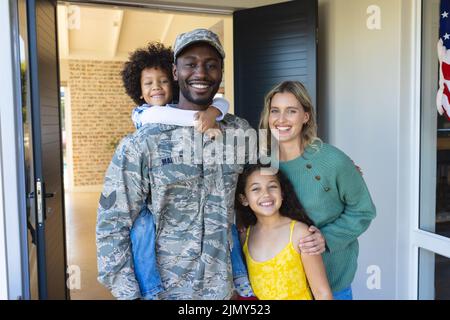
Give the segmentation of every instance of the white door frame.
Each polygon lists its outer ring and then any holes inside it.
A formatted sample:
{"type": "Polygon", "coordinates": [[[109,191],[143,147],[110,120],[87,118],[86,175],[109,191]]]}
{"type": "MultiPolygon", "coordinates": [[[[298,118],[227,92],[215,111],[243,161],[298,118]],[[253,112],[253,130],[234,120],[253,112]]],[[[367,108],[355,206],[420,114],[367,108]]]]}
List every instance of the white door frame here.
{"type": "MultiPolygon", "coordinates": [[[[402,13],[411,13],[411,20],[405,18],[402,22],[402,70],[402,74],[401,123],[399,130],[406,130],[405,139],[401,142],[402,148],[399,152],[399,160],[398,192],[399,196],[398,207],[399,217],[397,223],[399,233],[397,247],[397,299],[419,299],[422,295],[431,300],[434,294],[434,261],[432,255],[424,252],[428,263],[424,263],[419,257],[420,248],[450,258],[450,239],[427,231],[421,230],[419,225],[420,213],[425,208],[434,207],[434,201],[419,204],[421,193],[429,191],[420,189],[421,168],[421,152],[431,148],[425,144],[421,146],[421,128],[422,42],[422,0],[415,0],[411,2],[406,0],[403,4],[402,13]],[[405,248],[405,243],[408,243],[408,251],[402,252],[405,248]],[[430,268],[432,261],[433,269],[430,268]]],[[[427,185],[434,190],[435,186],[431,181],[427,181],[427,185]]],[[[422,165],[434,165],[429,162],[422,165]]],[[[432,149],[436,151],[436,145],[432,149]]],[[[423,143],[432,142],[427,140],[423,143]]]]}
{"type": "MultiPolygon", "coordinates": [[[[434,104],[436,92],[431,93],[431,96],[426,94],[433,87],[432,83],[437,83],[438,79],[437,75],[431,80],[429,72],[421,77],[423,82],[422,89],[425,95],[422,95],[423,112],[431,112],[425,108],[431,104],[433,114],[421,114],[422,126],[422,130],[427,130],[422,133],[423,140],[420,152],[422,155],[422,179],[426,179],[425,183],[422,183],[422,189],[420,210],[414,218],[417,222],[417,226],[413,231],[412,240],[418,254],[420,269],[417,273],[419,284],[418,290],[419,299],[435,299],[435,254],[450,258],[450,238],[439,235],[434,233],[436,224],[436,165],[437,159],[436,155],[437,145],[436,131],[437,133],[436,118],[437,113],[434,104]],[[420,229],[419,220],[421,220],[422,230],[420,229]]],[[[430,29],[426,33],[428,37],[424,39],[423,47],[432,48],[431,54],[425,50],[423,60],[430,63],[432,69],[436,64],[436,72],[438,59],[436,49],[437,40],[439,32],[438,30],[432,30],[433,37],[429,35],[430,29]]],[[[427,9],[424,13],[427,23],[423,28],[430,28],[439,25],[439,16],[433,16],[439,13],[439,0],[432,1],[426,1],[427,9]],[[436,19],[430,25],[430,15],[436,19]],[[437,6],[437,10],[434,10],[434,6],[437,6]],[[429,11],[431,7],[433,10],[429,11]]]]}

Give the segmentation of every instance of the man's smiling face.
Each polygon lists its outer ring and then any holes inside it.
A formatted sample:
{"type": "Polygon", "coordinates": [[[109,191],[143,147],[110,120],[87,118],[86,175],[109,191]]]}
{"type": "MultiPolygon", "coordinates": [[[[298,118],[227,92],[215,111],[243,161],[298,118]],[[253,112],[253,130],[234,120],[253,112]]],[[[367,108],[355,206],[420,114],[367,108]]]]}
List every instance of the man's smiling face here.
{"type": "Polygon", "coordinates": [[[218,90],[222,79],[222,60],[218,52],[212,47],[205,43],[195,43],[184,50],[178,57],[173,69],[174,75],[174,79],[179,82],[180,92],[180,105],[184,103],[196,107],[201,107],[205,108],[209,106],[218,90]]]}

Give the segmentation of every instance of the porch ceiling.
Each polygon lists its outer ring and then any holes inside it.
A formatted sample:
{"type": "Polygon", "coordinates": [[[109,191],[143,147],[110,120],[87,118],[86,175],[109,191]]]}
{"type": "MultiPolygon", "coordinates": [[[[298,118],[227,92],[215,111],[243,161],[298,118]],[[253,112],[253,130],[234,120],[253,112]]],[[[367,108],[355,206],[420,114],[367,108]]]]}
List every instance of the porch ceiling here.
{"type": "Polygon", "coordinates": [[[214,15],[206,15],[164,12],[134,9],[122,9],[107,7],[77,6],[79,11],[75,12],[73,7],[61,5],[58,8],[58,34],[61,59],[117,60],[126,60],[129,52],[139,47],[145,46],[150,41],[160,41],[166,45],[173,45],[176,35],[182,30],[188,30],[198,27],[211,28],[222,20],[224,16],[214,15]]]}
{"type": "MultiPolygon", "coordinates": [[[[157,40],[167,45],[172,45],[176,37],[180,32],[200,27],[211,29],[219,33],[223,30],[223,15],[167,11],[152,9],[145,9],[111,6],[95,6],[76,3],[59,3],[58,8],[58,35],[60,60],[77,59],[100,60],[126,60],[129,53],[139,47],[145,46],[148,42],[157,40]]],[[[283,2],[278,0],[260,0],[258,1],[241,1],[241,8],[245,8],[279,2],[283,2]]],[[[210,5],[221,1],[209,0],[210,5]]],[[[230,12],[237,8],[230,8],[230,12]]]]}

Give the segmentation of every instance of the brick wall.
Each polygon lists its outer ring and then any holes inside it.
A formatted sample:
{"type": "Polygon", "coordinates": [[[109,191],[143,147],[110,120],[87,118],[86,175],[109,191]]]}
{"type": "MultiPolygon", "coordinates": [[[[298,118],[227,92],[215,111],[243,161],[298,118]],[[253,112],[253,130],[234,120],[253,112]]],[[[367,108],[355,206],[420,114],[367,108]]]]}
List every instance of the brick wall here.
{"type": "Polygon", "coordinates": [[[69,78],[67,84],[70,90],[71,119],[72,125],[73,163],[73,182],[75,187],[101,185],[104,181],[104,174],[111,160],[114,150],[114,144],[126,135],[135,130],[131,121],[131,111],[134,105],[131,99],[126,95],[122,85],[120,73],[124,62],[105,61],[70,60],[69,65],[69,78]]]}

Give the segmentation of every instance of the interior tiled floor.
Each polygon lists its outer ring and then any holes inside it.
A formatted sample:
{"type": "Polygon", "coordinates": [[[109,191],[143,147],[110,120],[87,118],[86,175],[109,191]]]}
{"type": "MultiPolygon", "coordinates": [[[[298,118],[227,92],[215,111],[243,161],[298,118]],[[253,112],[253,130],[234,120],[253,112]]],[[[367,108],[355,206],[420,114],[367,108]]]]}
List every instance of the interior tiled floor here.
{"type": "Polygon", "coordinates": [[[98,201],[100,193],[65,193],[66,217],[67,257],[69,266],[79,266],[81,279],[80,284],[80,289],[71,289],[70,294],[72,300],[100,300],[113,299],[112,294],[97,281],[97,267],[96,254],[95,231],[98,201]]]}

